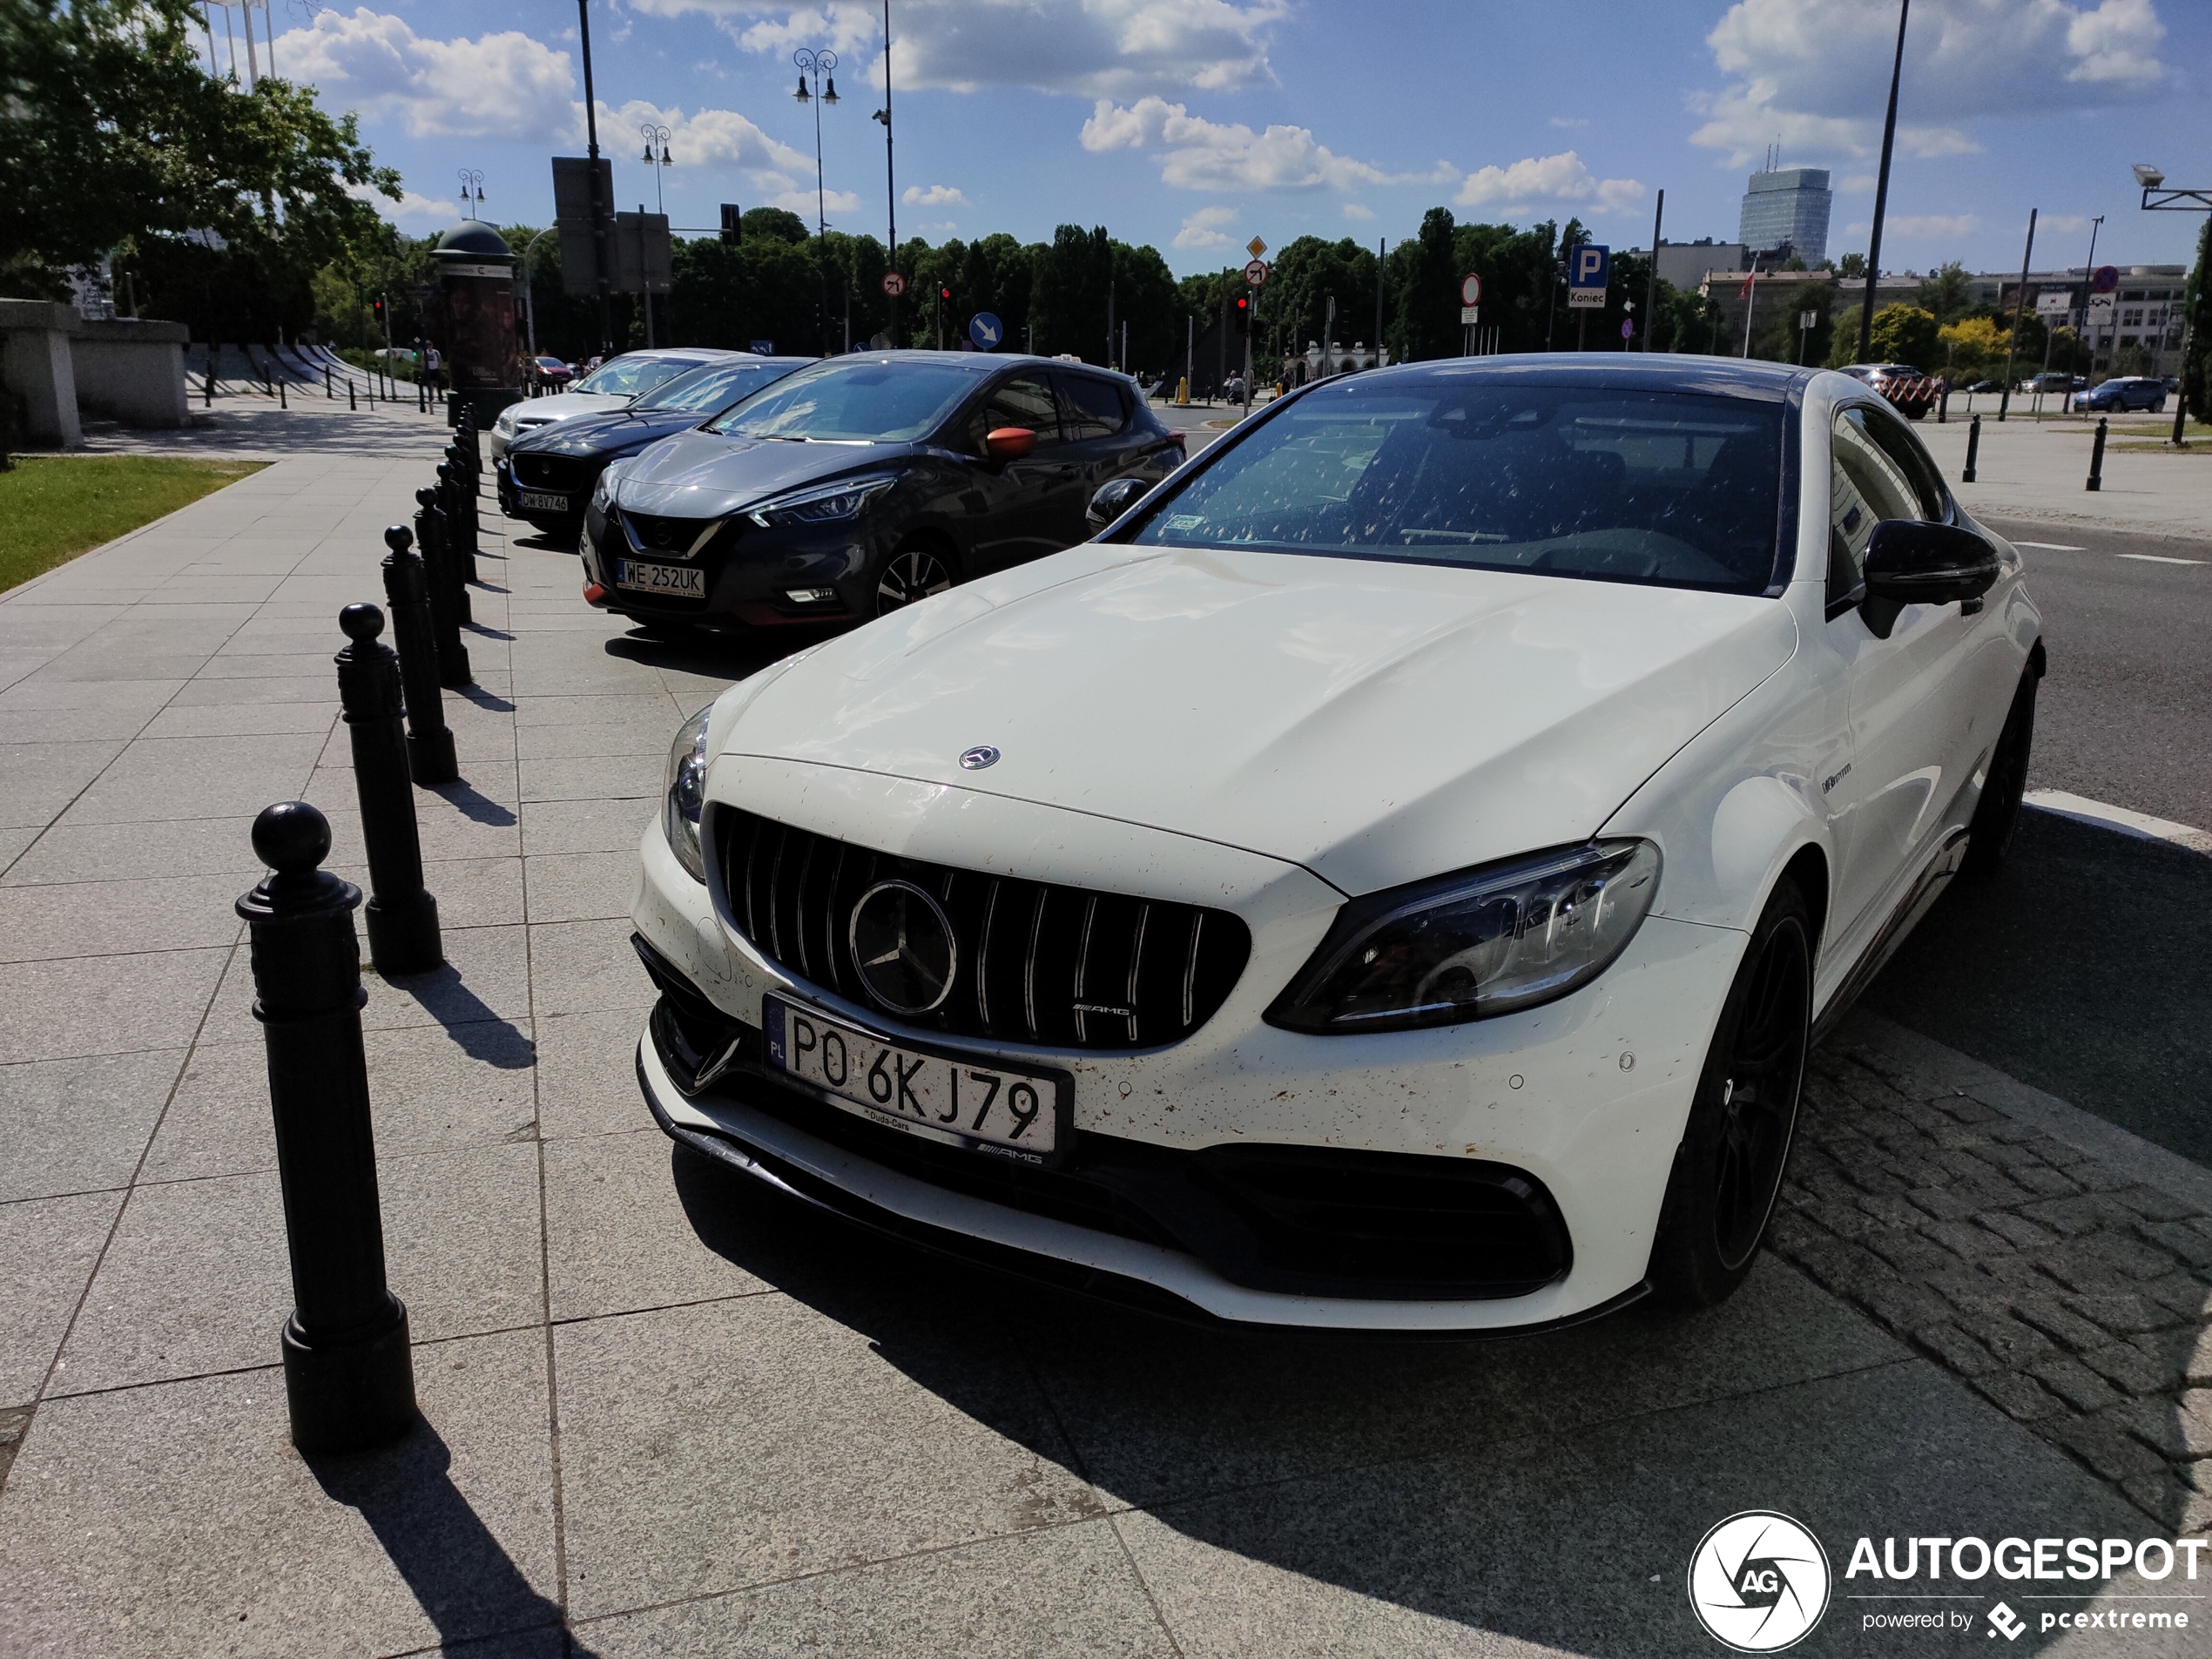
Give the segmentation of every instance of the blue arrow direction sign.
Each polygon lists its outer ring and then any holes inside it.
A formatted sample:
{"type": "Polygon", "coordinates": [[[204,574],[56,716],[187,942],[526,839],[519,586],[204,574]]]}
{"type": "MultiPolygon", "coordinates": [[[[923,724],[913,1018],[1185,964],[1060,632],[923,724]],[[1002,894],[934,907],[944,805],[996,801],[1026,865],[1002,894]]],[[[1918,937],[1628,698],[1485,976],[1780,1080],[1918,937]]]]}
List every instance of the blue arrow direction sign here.
{"type": "Polygon", "coordinates": [[[995,349],[1003,339],[1003,326],[995,314],[985,312],[977,314],[971,319],[968,330],[971,340],[977,348],[987,351],[995,349]]]}
{"type": "Polygon", "coordinates": [[[1605,245],[1584,243],[1575,246],[1568,253],[1569,307],[1602,307],[1609,277],[1609,249],[1605,245]]]}

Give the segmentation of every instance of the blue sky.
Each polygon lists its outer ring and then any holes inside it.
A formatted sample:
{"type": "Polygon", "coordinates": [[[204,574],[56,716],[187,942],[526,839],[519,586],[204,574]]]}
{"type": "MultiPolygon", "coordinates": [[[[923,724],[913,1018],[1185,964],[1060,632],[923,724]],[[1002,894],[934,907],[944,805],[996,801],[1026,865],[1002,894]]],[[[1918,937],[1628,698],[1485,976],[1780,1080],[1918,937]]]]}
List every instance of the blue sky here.
{"type": "MultiPolygon", "coordinates": [[[[1180,273],[1239,262],[1253,233],[1278,246],[1301,233],[1401,239],[1439,203],[1460,218],[1518,222],[1576,213],[1615,246],[1648,244],[1656,190],[1665,189],[1667,239],[1733,238],[1745,177],[1777,141],[1784,164],[1831,167],[1838,187],[1830,254],[1865,246],[1896,14],[1894,0],[1581,0],[1574,6],[1469,0],[892,0],[900,231],[935,239],[1005,230],[1031,240],[1070,220],[1157,246],[1180,273]]],[[[1977,270],[2017,269],[2028,209],[2040,208],[2037,267],[2082,261],[2093,215],[2105,214],[2098,262],[2178,262],[2193,248],[2199,215],[2141,212],[2128,164],[2154,161],[2181,183],[2212,183],[2212,5],[2201,0],[1914,0],[1883,264],[1920,270],[1954,257],[1977,270]]],[[[673,129],[666,206],[678,226],[712,226],[721,202],[784,204],[814,217],[814,112],[792,99],[795,48],[835,50],[840,104],[821,115],[831,226],[884,235],[887,199],[880,106],[882,3],[866,0],[591,0],[595,91],[622,205],[654,202],[652,172],[637,162],[642,121],[673,129]]],[[[452,222],[461,166],[485,172],[484,217],[543,224],[551,215],[549,155],[582,152],[583,100],[573,3],[395,0],[341,10],[270,0],[279,71],[319,84],[329,106],[357,110],[378,158],[401,170],[409,195],[391,216],[416,234],[452,222]]],[[[212,9],[219,57],[229,63],[220,6],[212,9]]]]}

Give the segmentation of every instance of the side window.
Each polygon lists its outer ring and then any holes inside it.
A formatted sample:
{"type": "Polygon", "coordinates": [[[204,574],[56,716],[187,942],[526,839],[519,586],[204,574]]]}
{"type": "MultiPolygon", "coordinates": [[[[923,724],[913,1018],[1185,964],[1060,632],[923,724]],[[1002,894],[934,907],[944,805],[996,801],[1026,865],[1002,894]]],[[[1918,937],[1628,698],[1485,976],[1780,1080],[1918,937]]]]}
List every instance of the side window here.
{"type": "Polygon", "coordinates": [[[1919,516],[1932,521],[1943,519],[1946,510],[1946,499],[1939,476],[1923,448],[1905,422],[1885,408],[1862,408],[1849,412],[1864,423],[1863,429],[1909,480],[1920,509],[1919,516]]]}
{"type": "Polygon", "coordinates": [[[1876,523],[1887,519],[1918,519],[1926,516],[1909,475],[1869,433],[1865,409],[1853,408],[1838,412],[1832,432],[1831,525],[1827,601],[1831,607],[1852,602],[1863,594],[1863,559],[1876,523]]]}
{"type": "Polygon", "coordinates": [[[1124,429],[1130,414],[1121,388],[1109,381],[1084,375],[1063,374],[1058,378],[1065,402],[1070,440],[1078,442],[1112,435],[1124,429]]]}
{"type": "Polygon", "coordinates": [[[1000,382],[970,419],[970,432],[973,448],[981,454],[986,435],[992,430],[1012,426],[1035,431],[1038,448],[1061,442],[1058,415],[1049,384],[1040,377],[1022,376],[1000,382]]]}

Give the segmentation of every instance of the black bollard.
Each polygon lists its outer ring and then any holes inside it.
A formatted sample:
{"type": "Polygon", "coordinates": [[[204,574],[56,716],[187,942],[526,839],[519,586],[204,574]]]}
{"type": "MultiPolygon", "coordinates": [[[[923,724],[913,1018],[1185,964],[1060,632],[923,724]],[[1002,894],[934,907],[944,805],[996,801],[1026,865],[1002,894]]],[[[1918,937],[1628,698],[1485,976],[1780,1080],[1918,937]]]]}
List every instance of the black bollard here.
{"type": "Polygon", "coordinates": [[[278,399],[280,408],[288,410],[288,400],[287,395],[286,382],[280,378],[275,381],[278,399]]]}
{"type": "Polygon", "coordinates": [[[348,393],[349,410],[358,411],[359,406],[356,385],[350,374],[348,380],[348,393]]]}
{"type": "Polygon", "coordinates": [[[371,880],[371,894],[366,910],[371,961],[380,973],[388,976],[428,972],[443,963],[435,897],[425,889],[408,748],[402,730],[401,666],[396,654],[379,639],[386,618],[375,605],[354,603],[340,612],[340,624],[351,643],[336,654],[340,694],[348,732],[371,880]]]}
{"type": "Polygon", "coordinates": [[[1977,481],[1978,450],[1981,428],[1981,417],[1976,414],[1971,419],[1966,462],[1961,475],[1961,482],[1971,483],[1977,481]]]}
{"type": "Polygon", "coordinates": [[[440,685],[454,688],[472,683],[468,657],[460,632],[462,611],[455,595],[462,592],[446,545],[446,516],[442,505],[442,489],[424,489],[417,491],[416,541],[424,563],[440,685]]]}
{"type": "Polygon", "coordinates": [[[2101,469],[2106,449],[2108,422],[2106,418],[2101,417],[2095,429],[2090,469],[2085,488],[2091,492],[2100,492],[2101,488],[2101,469]]]}
{"type": "Polygon", "coordinates": [[[330,368],[326,363],[325,368],[326,394],[327,401],[334,401],[334,392],[330,368]]]}
{"type": "Polygon", "coordinates": [[[463,462],[455,458],[442,462],[437,469],[445,517],[443,534],[448,559],[453,570],[457,614],[462,623],[473,621],[472,603],[466,585],[475,577],[469,480],[463,462]]]}
{"type": "Polygon", "coordinates": [[[412,550],[413,534],[405,525],[394,525],[383,533],[389,553],[381,566],[400,668],[408,731],[407,741],[410,770],[415,784],[425,786],[453,781],[458,775],[454,738],[443,721],[435,640],[428,598],[428,573],[421,559],[412,550]]]}
{"type": "Polygon", "coordinates": [[[293,1444],[305,1453],[368,1450],[399,1438],[416,1419],[407,1312],[388,1288],[361,1015],[359,947],[350,914],[362,896],[356,887],[319,867],[332,845],[328,822],[312,805],[293,801],[266,807],[253,826],[253,850],[273,872],[235,904],[249,926],[256,1015],[263,1028],[295,1308],[282,1329],[281,1347],[293,1444]]]}

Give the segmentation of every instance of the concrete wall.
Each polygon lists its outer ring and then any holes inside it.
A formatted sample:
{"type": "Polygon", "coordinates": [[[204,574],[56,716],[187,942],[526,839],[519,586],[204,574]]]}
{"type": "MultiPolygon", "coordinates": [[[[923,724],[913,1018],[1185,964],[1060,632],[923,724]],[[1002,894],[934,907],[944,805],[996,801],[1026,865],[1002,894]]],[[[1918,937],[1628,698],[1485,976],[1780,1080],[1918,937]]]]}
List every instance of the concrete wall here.
{"type": "Polygon", "coordinates": [[[182,323],[121,320],[81,322],[71,341],[78,403],[83,414],[97,414],[134,428],[179,428],[188,424],[184,356],[190,330],[182,323]]]}
{"type": "Polygon", "coordinates": [[[34,443],[73,447],[82,442],[82,415],[98,415],[133,427],[174,428],[188,424],[183,357],[189,330],[179,323],[124,320],[87,322],[71,306],[35,300],[0,300],[0,386],[21,409],[24,438],[34,443]]]}

